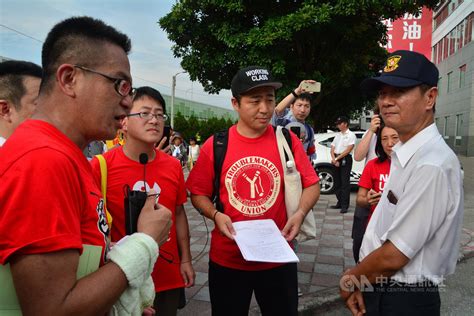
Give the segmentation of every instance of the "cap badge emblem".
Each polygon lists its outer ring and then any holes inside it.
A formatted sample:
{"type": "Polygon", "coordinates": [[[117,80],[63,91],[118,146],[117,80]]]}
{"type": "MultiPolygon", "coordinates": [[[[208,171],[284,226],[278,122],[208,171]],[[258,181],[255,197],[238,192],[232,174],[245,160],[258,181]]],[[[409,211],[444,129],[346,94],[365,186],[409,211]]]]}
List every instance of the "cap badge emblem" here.
{"type": "Polygon", "coordinates": [[[395,70],[399,67],[398,63],[401,58],[401,56],[397,55],[393,55],[387,59],[387,63],[383,70],[385,72],[391,72],[395,70]]]}

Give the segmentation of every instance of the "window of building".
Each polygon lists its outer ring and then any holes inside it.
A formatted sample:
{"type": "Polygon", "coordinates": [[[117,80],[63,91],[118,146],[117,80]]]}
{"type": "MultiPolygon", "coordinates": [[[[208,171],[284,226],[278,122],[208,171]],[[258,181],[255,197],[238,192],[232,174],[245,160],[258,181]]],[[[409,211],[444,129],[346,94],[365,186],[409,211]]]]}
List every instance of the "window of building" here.
{"type": "Polygon", "coordinates": [[[449,37],[448,35],[443,38],[443,60],[447,58],[449,55],[448,56],[449,48],[449,37]]]}
{"type": "Polygon", "coordinates": [[[474,15],[472,12],[466,19],[465,35],[464,40],[464,46],[468,44],[471,40],[472,35],[473,19],[474,15]]]}
{"type": "Polygon", "coordinates": [[[452,89],[452,78],[453,80],[452,76],[453,72],[452,71],[447,74],[447,93],[449,93],[452,89]]]}
{"type": "Polygon", "coordinates": [[[458,49],[462,48],[464,43],[463,44],[464,38],[465,20],[464,20],[457,26],[458,32],[458,49]]]}
{"type": "Polygon", "coordinates": [[[443,42],[442,40],[437,43],[438,48],[437,59],[438,57],[437,62],[438,65],[443,59],[442,60],[443,48],[443,42]]]}
{"type": "Polygon", "coordinates": [[[455,146],[461,146],[462,140],[462,135],[461,137],[463,121],[463,116],[462,114],[458,114],[457,116],[456,114],[456,121],[455,132],[456,130],[455,137],[455,146]]]}
{"type": "Polygon", "coordinates": [[[463,88],[465,85],[466,66],[466,64],[465,63],[464,65],[460,66],[459,69],[459,88],[463,88]]]}
{"type": "Polygon", "coordinates": [[[449,56],[453,55],[455,53],[456,49],[456,31],[454,28],[449,34],[448,39],[449,37],[449,56]]]}
{"type": "Polygon", "coordinates": [[[448,116],[445,116],[444,119],[443,131],[442,133],[445,139],[447,139],[450,137],[447,134],[447,129],[449,118],[448,116]]]}

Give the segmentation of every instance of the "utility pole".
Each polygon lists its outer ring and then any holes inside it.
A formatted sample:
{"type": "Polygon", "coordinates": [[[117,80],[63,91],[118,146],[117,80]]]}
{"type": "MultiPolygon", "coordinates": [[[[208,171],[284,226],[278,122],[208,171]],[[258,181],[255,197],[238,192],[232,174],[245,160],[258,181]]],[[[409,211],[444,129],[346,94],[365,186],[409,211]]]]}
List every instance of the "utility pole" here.
{"type": "Polygon", "coordinates": [[[174,128],[174,110],[175,94],[176,82],[176,78],[179,74],[186,73],[186,71],[181,71],[172,76],[172,86],[171,105],[171,111],[170,115],[171,119],[170,120],[171,127],[174,128]]]}

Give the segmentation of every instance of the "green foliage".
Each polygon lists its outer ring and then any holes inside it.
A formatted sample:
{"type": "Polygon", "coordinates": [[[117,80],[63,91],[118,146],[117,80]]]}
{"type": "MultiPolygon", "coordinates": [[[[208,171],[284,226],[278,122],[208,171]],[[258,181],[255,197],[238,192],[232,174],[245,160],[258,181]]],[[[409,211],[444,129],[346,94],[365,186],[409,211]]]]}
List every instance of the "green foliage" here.
{"type": "Polygon", "coordinates": [[[193,114],[188,118],[184,117],[179,111],[174,118],[174,130],[181,133],[187,142],[191,137],[200,138],[200,143],[202,143],[216,132],[230,127],[235,123],[230,119],[212,117],[207,120],[198,120],[193,114]]]}
{"type": "Polygon", "coordinates": [[[424,5],[434,7],[438,0],[305,0],[178,0],[169,14],[159,20],[159,24],[168,34],[169,39],[174,42],[173,51],[175,57],[182,59],[181,65],[189,74],[192,80],[198,80],[209,93],[216,93],[222,89],[229,89],[232,77],[239,68],[251,65],[261,65],[269,68],[284,85],[278,92],[279,100],[305,79],[314,79],[322,82],[322,92],[317,95],[312,105],[312,116],[317,128],[331,123],[337,115],[357,113],[369,102],[358,91],[361,80],[374,74],[383,63],[387,52],[378,43],[386,43],[385,27],[380,20],[388,18],[397,18],[406,12],[415,13],[424,5]]]}

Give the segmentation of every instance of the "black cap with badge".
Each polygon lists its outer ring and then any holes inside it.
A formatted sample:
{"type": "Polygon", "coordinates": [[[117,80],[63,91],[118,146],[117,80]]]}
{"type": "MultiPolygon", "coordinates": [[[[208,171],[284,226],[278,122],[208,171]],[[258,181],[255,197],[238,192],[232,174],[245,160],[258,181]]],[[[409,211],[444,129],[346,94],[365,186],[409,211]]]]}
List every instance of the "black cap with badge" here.
{"type": "Polygon", "coordinates": [[[426,84],[433,87],[437,86],[439,73],[437,67],[422,54],[416,52],[404,50],[399,50],[392,53],[388,56],[386,64],[380,76],[366,79],[361,84],[361,89],[368,92],[379,90],[383,84],[400,88],[405,88],[417,86],[422,84],[426,84]]]}
{"type": "Polygon", "coordinates": [[[270,86],[276,89],[280,88],[282,85],[282,83],[274,80],[269,70],[265,68],[257,66],[251,66],[239,70],[233,78],[232,80],[231,87],[232,95],[236,97],[245,93],[257,87],[270,86]]]}

